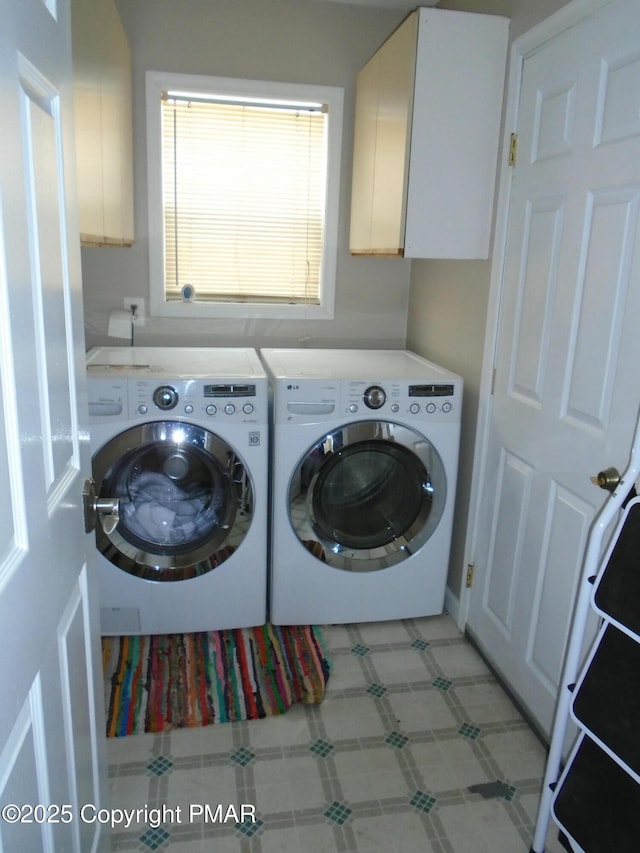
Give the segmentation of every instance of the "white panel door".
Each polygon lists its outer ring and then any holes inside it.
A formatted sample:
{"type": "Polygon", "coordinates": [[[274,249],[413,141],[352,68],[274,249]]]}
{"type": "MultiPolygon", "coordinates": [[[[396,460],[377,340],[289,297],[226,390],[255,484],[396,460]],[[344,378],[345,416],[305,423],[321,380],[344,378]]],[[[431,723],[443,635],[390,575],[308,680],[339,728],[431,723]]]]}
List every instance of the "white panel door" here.
{"type": "Polygon", "coordinates": [[[83,481],[90,469],[86,415],[86,410],[79,247],[73,154],[70,24],[68,0],[0,0],[0,302],[0,637],[0,807],[0,850],[4,853],[64,851],[83,853],[100,849],[103,838],[100,825],[80,821],[80,806],[101,804],[103,719],[99,648],[92,583],[87,568],[88,537],[84,533],[81,500],[83,481]],[[43,806],[31,814],[27,807],[43,806]]]}
{"type": "Polygon", "coordinates": [[[616,0],[568,29],[524,59],[518,108],[518,155],[512,182],[495,362],[495,380],[475,556],[476,571],[468,618],[469,630],[545,733],[549,733],[581,564],[590,523],[607,495],[592,485],[589,476],[609,466],[625,469],[640,402],[640,9],[637,0],[616,0]]]}

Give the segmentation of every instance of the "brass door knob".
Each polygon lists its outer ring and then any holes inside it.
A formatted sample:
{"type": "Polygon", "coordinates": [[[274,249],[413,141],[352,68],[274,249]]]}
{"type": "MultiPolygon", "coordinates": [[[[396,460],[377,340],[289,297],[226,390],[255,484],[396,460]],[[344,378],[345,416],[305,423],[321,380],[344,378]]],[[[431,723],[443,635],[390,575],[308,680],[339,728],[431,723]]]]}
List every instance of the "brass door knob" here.
{"type": "Polygon", "coordinates": [[[610,467],[591,477],[591,482],[599,487],[610,492],[614,492],[619,484],[621,479],[621,475],[615,467],[610,467]]]}

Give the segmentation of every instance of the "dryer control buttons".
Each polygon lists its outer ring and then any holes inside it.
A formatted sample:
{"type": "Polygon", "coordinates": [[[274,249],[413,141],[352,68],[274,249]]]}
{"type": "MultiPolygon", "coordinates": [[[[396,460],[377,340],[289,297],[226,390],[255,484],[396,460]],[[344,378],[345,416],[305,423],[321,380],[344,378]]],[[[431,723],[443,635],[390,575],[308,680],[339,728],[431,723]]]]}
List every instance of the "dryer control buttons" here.
{"type": "Polygon", "coordinates": [[[231,415],[235,413],[236,409],[235,405],[231,403],[227,403],[224,408],[224,410],[227,415],[231,415]]]}
{"type": "Polygon", "coordinates": [[[140,404],[138,407],[138,413],[143,415],[147,413],[148,411],[148,407],[144,404],[140,404]]]}
{"type": "Polygon", "coordinates": [[[177,405],[179,397],[175,388],[165,385],[157,388],[153,394],[153,402],[160,410],[167,411],[173,409],[177,405]]]}
{"type": "Polygon", "coordinates": [[[426,405],[426,409],[427,413],[432,414],[436,412],[437,408],[435,403],[431,402],[426,405]]]}
{"type": "Polygon", "coordinates": [[[184,408],[185,414],[189,414],[188,415],[192,414],[194,410],[194,406],[191,404],[187,404],[184,408]]]}
{"type": "Polygon", "coordinates": [[[400,407],[398,403],[394,403],[391,407],[391,411],[394,413],[398,413],[400,409],[400,407]]]}
{"type": "Polygon", "coordinates": [[[254,408],[253,404],[249,403],[245,403],[243,406],[243,412],[248,415],[254,412],[254,408]]]}
{"type": "Polygon", "coordinates": [[[449,413],[452,409],[452,404],[449,402],[445,402],[444,404],[443,402],[441,409],[443,413],[449,413]]]}
{"type": "Polygon", "coordinates": [[[371,409],[380,409],[386,401],[386,393],[382,387],[374,385],[366,389],[363,396],[364,401],[367,407],[371,409]]]}
{"type": "Polygon", "coordinates": [[[357,413],[358,409],[358,405],[354,403],[353,403],[349,405],[349,412],[353,414],[357,413]]]}
{"type": "Polygon", "coordinates": [[[409,410],[412,414],[416,414],[420,412],[420,407],[418,403],[412,403],[409,408],[409,410]]]}
{"type": "Polygon", "coordinates": [[[205,411],[207,415],[215,415],[217,411],[217,407],[212,404],[210,404],[206,406],[205,411]]]}

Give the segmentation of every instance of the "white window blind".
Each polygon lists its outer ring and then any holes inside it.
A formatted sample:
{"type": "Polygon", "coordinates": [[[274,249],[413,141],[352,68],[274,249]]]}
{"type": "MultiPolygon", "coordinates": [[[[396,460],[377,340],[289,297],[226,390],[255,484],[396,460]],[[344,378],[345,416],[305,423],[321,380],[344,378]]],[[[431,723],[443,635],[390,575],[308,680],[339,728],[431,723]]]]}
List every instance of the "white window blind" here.
{"type": "Polygon", "coordinates": [[[327,186],[327,110],[321,106],[281,104],[164,93],[162,100],[162,179],[165,259],[165,300],[180,300],[182,288],[188,284],[194,287],[198,301],[319,304],[327,186]]]}

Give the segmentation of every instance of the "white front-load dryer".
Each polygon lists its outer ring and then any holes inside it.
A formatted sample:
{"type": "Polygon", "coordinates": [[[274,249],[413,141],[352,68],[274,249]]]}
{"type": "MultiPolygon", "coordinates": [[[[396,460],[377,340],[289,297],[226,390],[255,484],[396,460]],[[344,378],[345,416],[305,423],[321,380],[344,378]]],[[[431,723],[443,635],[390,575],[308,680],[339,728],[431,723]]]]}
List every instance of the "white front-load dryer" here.
{"type": "Polygon", "coordinates": [[[270,591],[270,619],[275,624],[323,624],[386,620],[433,615],[443,611],[450,549],[458,463],[463,384],[460,377],[408,351],[283,349],[263,349],[260,354],[272,379],[272,549],[270,591]]]}
{"type": "Polygon", "coordinates": [[[96,570],[98,575],[102,633],[106,635],[178,633],[256,626],[266,622],[267,578],[268,430],[268,387],[266,374],[255,350],[243,348],[210,348],[100,347],[88,352],[87,366],[93,478],[96,497],[96,570]]]}

